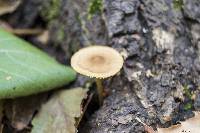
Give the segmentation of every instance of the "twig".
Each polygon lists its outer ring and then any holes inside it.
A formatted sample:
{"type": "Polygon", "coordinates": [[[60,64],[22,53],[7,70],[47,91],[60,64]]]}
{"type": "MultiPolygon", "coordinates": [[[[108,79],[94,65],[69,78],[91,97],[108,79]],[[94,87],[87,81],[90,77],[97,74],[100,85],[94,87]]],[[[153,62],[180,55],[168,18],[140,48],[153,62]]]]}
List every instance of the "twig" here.
{"type": "Polygon", "coordinates": [[[5,29],[5,30],[14,34],[22,36],[25,35],[36,35],[40,34],[45,30],[39,29],[12,29],[8,28],[10,29],[5,29]]]}
{"type": "Polygon", "coordinates": [[[153,128],[149,126],[143,122],[141,120],[141,118],[140,120],[137,116],[135,119],[142,124],[143,124],[144,127],[146,132],[149,133],[156,133],[153,128]]]}

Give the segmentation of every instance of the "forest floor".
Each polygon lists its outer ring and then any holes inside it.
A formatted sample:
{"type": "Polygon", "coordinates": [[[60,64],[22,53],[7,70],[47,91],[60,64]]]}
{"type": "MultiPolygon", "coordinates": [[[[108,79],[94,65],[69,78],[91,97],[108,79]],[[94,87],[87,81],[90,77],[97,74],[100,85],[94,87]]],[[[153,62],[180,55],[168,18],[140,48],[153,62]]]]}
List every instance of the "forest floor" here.
{"type": "MultiPolygon", "coordinates": [[[[73,53],[83,47],[93,45],[106,45],[114,48],[120,52],[124,58],[125,62],[122,70],[118,75],[104,81],[104,85],[107,96],[104,101],[103,106],[99,107],[95,90],[96,86],[90,79],[80,75],[77,78],[69,87],[85,87],[90,88],[91,97],[88,107],[78,128],[80,133],[145,133],[144,123],[151,126],[155,131],[157,127],[169,127],[194,116],[194,111],[200,111],[200,1],[198,0],[130,0],[48,0],[17,0],[21,2],[12,13],[6,14],[0,16],[0,25],[8,28],[17,29],[33,29],[28,32],[16,34],[30,42],[37,47],[43,50],[63,64],[70,65],[70,59],[73,53]]],[[[13,132],[25,133],[31,130],[25,128],[18,132],[12,125],[22,120],[31,122],[31,116],[36,113],[44,99],[55,91],[51,91],[43,94],[8,101],[5,108],[4,124],[5,124],[4,132],[10,133],[13,132]],[[11,116],[15,113],[19,115],[14,121],[11,116]],[[19,108],[13,112],[14,107],[19,108]]],[[[16,33],[12,30],[10,31],[16,33]]]]}

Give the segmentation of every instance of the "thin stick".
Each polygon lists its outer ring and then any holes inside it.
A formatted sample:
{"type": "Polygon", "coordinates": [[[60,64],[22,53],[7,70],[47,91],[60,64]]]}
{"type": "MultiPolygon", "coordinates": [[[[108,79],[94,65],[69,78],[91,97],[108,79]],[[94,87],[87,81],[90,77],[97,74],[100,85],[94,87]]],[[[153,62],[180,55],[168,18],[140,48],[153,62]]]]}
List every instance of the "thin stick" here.
{"type": "Polygon", "coordinates": [[[103,103],[103,90],[102,79],[95,78],[97,87],[98,94],[99,100],[99,105],[101,106],[103,103]]]}
{"type": "Polygon", "coordinates": [[[41,29],[6,29],[7,31],[17,35],[37,35],[42,33],[44,31],[41,29]]]}

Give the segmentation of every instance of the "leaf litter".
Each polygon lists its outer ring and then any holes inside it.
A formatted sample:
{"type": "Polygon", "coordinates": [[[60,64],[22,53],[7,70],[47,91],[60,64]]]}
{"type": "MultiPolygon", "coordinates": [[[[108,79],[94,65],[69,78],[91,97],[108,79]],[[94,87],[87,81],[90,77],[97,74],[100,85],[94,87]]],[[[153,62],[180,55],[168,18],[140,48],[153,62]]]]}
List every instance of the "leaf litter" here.
{"type": "Polygon", "coordinates": [[[145,131],[148,133],[199,133],[200,131],[200,112],[195,112],[195,116],[186,120],[187,121],[180,122],[180,124],[176,125],[172,125],[171,127],[167,128],[158,128],[157,131],[154,131],[151,127],[146,125],[145,123],[141,122],[144,126],[145,127],[145,131]]]}
{"type": "Polygon", "coordinates": [[[14,12],[21,3],[21,0],[16,0],[12,1],[8,0],[0,0],[0,15],[4,15],[5,14],[14,12]]]}
{"type": "Polygon", "coordinates": [[[8,99],[4,100],[5,105],[4,103],[5,114],[6,118],[10,121],[11,125],[15,130],[20,131],[24,130],[25,129],[30,129],[29,123],[30,123],[36,111],[37,112],[39,110],[43,102],[44,103],[46,101],[48,96],[47,93],[42,93],[42,94],[27,96],[29,97],[24,97],[13,99],[8,99]]]}
{"type": "Polygon", "coordinates": [[[39,112],[34,118],[32,122],[33,128],[31,133],[73,133],[77,132],[76,126],[78,126],[76,124],[79,120],[83,114],[82,107],[81,107],[83,99],[87,98],[87,89],[77,88],[73,88],[75,89],[64,90],[57,92],[50,98],[48,102],[44,104],[39,112]]]}
{"type": "Polygon", "coordinates": [[[181,122],[181,124],[170,126],[172,127],[166,128],[158,128],[158,133],[199,133],[200,131],[200,112],[195,112],[195,116],[183,122],[181,122]]]}

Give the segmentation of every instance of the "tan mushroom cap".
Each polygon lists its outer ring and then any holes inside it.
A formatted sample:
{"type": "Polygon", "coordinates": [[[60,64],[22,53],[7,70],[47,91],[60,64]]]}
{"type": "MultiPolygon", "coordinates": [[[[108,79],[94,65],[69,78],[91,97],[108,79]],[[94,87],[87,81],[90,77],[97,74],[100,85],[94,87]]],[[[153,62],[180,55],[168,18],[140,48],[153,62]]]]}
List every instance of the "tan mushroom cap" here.
{"type": "Polygon", "coordinates": [[[104,46],[89,46],[91,47],[87,47],[80,50],[73,55],[71,59],[71,65],[75,71],[76,71],[81,74],[91,77],[100,78],[106,78],[114,75],[122,68],[123,64],[123,59],[121,55],[114,49],[110,47],[104,46]]]}

